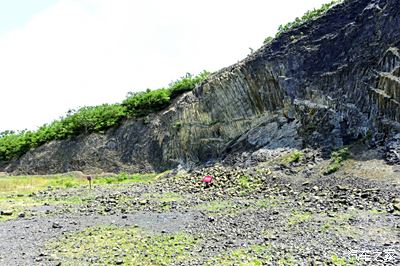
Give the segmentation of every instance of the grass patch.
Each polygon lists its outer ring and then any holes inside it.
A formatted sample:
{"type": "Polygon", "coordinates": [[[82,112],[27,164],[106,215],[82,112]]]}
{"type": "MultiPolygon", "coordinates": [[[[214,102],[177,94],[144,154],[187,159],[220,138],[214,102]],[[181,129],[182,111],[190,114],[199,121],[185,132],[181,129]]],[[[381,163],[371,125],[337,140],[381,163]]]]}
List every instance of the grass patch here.
{"type": "Polygon", "coordinates": [[[274,258],[273,256],[273,252],[270,245],[252,245],[245,248],[239,248],[231,250],[210,259],[205,265],[241,265],[239,266],[249,265],[254,266],[269,265],[273,262],[273,265],[295,265],[295,260],[289,255],[284,257],[274,258]]]}
{"type": "Polygon", "coordinates": [[[238,187],[240,190],[240,195],[243,196],[244,196],[255,190],[257,190],[261,185],[261,181],[255,177],[251,176],[247,176],[243,175],[237,181],[238,187]]]}
{"type": "Polygon", "coordinates": [[[369,212],[370,214],[377,215],[385,214],[386,212],[382,210],[375,209],[371,209],[369,212]]]}
{"type": "Polygon", "coordinates": [[[290,225],[294,225],[309,221],[313,218],[313,217],[312,213],[308,212],[293,211],[290,216],[288,220],[288,224],[290,225]]]}
{"type": "MultiPolygon", "coordinates": [[[[315,8],[306,12],[303,16],[299,17],[295,17],[297,18],[293,21],[287,23],[278,27],[278,31],[275,36],[275,38],[279,37],[282,34],[290,30],[298,27],[303,24],[307,22],[315,19],[319,17],[327,11],[333,6],[336,4],[340,3],[344,0],[334,0],[332,1],[324,4],[319,8],[315,8]]],[[[272,42],[274,38],[270,36],[266,38],[265,37],[264,44],[268,44],[272,42]]],[[[291,36],[291,40],[295,40],[295,36],[291,36]]],[[[304,33],[299,34],[302,36],[303,34],[304,33]]]]}
{"type": "Polygon", "coordinates": [[[278,206],[279,203],[283,203],[286,201],[280,200],[279,200],[275,197],[270,196],[269,198],[264,198],[256,201],[255,204],[258,208],[265,209],[269,209],[278,206]]]}
{"type": "Polygon", "coordinates": [[[193,236],[182,233],[154,235],[134,227],[125,227],[105,226],[103,227],[93,227],[77,233],[69,233],[47,244],[47,248],[52,251],[53,257],[64,265],[100,264],[103,265],[113,265],[117,263],[127,265],[168,265],[177,264],[190,261],[193,256],[193,248],[196,242],[193,236]]]}
{"type": "Polygon", "coordinates": [[[233,202],[226,200],[227,201],[221,200],[216,200],[214,201],[213,201],[201,204],[197,206],[198,209],[206,211],[219,213],[220,212],[230,212],[237,209],[238,208],[233,202]]]}
{"type": "Polygon", "coordinates": [[[144,198],[148,200],[164,203],[176,202],[184,200],[183,196],[177,193],[171,192],[168,192],[164,193],[152,193],[144,194],[143,197],[144,198]]]}
{"type": "Polygon", "coordinates": [[[18,214],[25,211],[26,207],[27,208],[33,207],[41,205],[41,203],[31,198],[25,196],[23,197],[10,198],[6,197],[0,197],[0,210],[12,211],[12,215],[0,215],[0,221],[5,221],[17,218],[18,214]]]}
{"type": "Polygon", "coordinates": [[[334,253],[331,257],[331,264],[335,265],[336,266],[342,266],[355,265],[356,261],[354,258],[345,258],[338,256],[335,254],[334,253]]]}
{"type": "Polygon", "coordinates": [[[197,205],[196,209],[209,212],[216,214],[222,215],[227,214],[236,215],[234,214],[239,214],[245,210],[250,211],[248,210],[254,211],[258,209],[270,209],[277,206],[281,202],[276,198],[263,198],[265,199],[253,200],[237,200],[239,201],[231,200],[216,200],[204,203],[197,205]]]}
{"type": "Polygon", "coordinates": [[[270,250],[269,246],[265,245],[253,245],[247,248],[240,248],[232,250],[224,254],[215,257],[209,260],[205,265],[247,265],[258,266],[265,265],[265,263],[272,262],[272,257],[270,254],[270,250]]]}
{"type": "Polygon", "coordinates": [[[48,179],[41,177],[36,177],[20,176],[16,177],[12,176],[13,177],[6,177],[0,178],[0,195],[15,194],[19,193],[24,194],[34,192],[45,188],[50,185],[48,179]]]}
{"type": "MultiPolygon", "coordinates": [[[[54,175],[56,176],[9,176],[0,178],[0,196],[18,194],[27,194],[50,188],[71,188],[89,184],[85,177],[54,175]]],[[[121,173],[115,176],[103,177],[94,177],[93,184],[99,184],[97,185],[106,184],[131,183],[148,183],[157,179],[158,175],[153,173],[147,174],[131,174],[121,173]]]]}
{"type": "Polygon", "coordinates": [[[304,153],[300,151],[296,150],[290,153],[291,154],[286,155],[281,158],[281,162],[286,165],[296,162],[300,162],[299,161],[303,156],[304,158],[304,153]]]}
{"type": "MultiPolygon", "coordinates": [[[[89,190],[81,191],[82,190],[73,191],[67,195],[54,198],[46,194],[44,196],[36,192],[57,189],[72,189],[88,185],[86,178],[73,176],[56,175],[54,176],[9,176],[0,178],[0,210],[12,211],[12,215],[0,215],[0,221],[14,219],[22,212],[27,214],[31,208],[44,205],[46,203],[53,205],[77,205],[82,204],[89,200],[93,199],[94,195],[89,190]]],[[[97,185],[128,183],[148,183],[153,181],[159,176],[156,174],[135,174],[131,175],[124,173],[110,177],[102,177],[94,178],[93,183],[97,185]]],[[[172,199],[161,199],[167,201],[172,199]]]]}
{"type": "Polygon", "coordinates": [[[134,174],[120,173],[119,175],[106,177],[94,178],[93,183],[94,184],[100,184],[98,185],[105,184],[110,184],[131,183],[150,183],[156,180],[159,176],[159,175],[154,173],[146,174],[134,174]]]}
{"type": "Polygon", "coordinates": [[[4,221],[13,219],[17,218],[19,213],[24,213],[26,217],[31,216],[31,209],[35,207],[43,206],[45,203],[54,206],[61,205],[65,206],[78,205],[84,204],[86,202],[94,199],[95,194],[90,191],[81,191],[74,195],[61,196],[55,197],[49,196],[33,195],[21,194],[17,196],[11,196],[9,195],[0,197],[0,210],[12,211],[12,215],[0,215],[0,221],[4,221]]]}
{"type": "Polygon", "coordinates": [[[332,152],[331,156],[331,160],[327,170],[323,173],[326,175],[331,174],[339,170],[342,165],[343,162],[348,159],[349,155],[348,147],[345,147],[336,151],[332,152]]]}

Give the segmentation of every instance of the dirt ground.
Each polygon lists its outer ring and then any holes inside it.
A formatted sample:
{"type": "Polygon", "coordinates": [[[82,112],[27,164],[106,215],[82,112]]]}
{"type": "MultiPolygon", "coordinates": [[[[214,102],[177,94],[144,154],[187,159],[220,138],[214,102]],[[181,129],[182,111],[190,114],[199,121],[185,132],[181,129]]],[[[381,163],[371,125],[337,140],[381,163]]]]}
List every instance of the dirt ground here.
{"type": "MultiPolygon", "coordinates": [[[[333,161],[320,158],[316,152],[306,151],[296,154],[288,150],[284,156],[276,157],[272,154],[254,155],[227,165],[215,165],[190,171],[170,171],[160,175],[151,182],[130,182],[95,185],[91,190],[85,185],[67,188],[50,187],[29,195],[29,200],[40,204],[29,205],[22,199],[22,212],[11,219],[0,221],[0,265],[229,265],[400,265],[400,167],[371,157],[344,160],[337,171],[326,174],[333,161]],[[210,175],[214,177],[210,187],[200,182],[204,175],[210,175]]],[[[9,195],[9,200],[18,199],[19,195],[9,195]]]]}

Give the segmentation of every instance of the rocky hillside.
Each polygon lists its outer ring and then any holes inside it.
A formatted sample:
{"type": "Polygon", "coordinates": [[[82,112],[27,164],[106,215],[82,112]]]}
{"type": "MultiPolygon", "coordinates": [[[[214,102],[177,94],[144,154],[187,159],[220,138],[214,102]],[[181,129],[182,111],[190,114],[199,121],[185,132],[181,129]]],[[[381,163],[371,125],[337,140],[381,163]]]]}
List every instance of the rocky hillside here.
{"type": "Polygon", "coordinates": [[[126,121],[122,126],[108,130],[105,134],[90,134],[48,143],[27,153],[14,161],[0,163],[0,170],[16,173],[52,173],[78,170],[90,172],[103,172],[161,170],[180,165],[185,167],[221,159],[227,162],[233,154],[260,149],[293,148],[311,147],[320,149],[327,157],[331,150],[361,140],[365,141],[391,163],[400,164],[400,30],[400,0],[349,0],[332,8],[322,16],[284,33],[239,63],[215,73],[193,91],[180,96],[168,109],[144,118],[126,121]]]}

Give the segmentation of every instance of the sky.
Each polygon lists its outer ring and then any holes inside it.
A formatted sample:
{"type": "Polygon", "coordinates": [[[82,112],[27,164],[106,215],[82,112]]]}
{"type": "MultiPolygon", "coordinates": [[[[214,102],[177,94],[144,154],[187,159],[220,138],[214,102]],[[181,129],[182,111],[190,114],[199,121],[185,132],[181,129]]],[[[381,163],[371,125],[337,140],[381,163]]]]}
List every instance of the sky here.
{"type": "Polygon", "coordinates": [[[246,57],[250,52],[250,48],[257,49],[261,46],[265,37],[274,35],[279,25],[293,20],[308,10],[331,1],[329,0],[185,0],[0,0],[0,131],[29,129],[33,130],[66,114],[68,110],[86,106],[120,102],[125,98],[128,92],[163,87],[187,73],[197,74],[203,70],[214,71],[233,64],[246,57]]]}

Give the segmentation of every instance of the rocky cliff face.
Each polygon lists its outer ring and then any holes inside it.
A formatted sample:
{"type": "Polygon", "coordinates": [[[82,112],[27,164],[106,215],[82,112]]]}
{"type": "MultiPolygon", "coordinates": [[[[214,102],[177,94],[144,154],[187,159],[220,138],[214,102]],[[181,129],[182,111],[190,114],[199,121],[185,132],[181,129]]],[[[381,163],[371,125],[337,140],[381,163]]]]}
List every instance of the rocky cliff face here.
{"type": "Polygon", "coordinates": [[[349,0],[334,7],[323,16],[285,33],[241,62],[213,74],[209,79],[194,90],[178,98],[168,109],[140,120],[126,121],[122,126],[108,130],[105,134],[93,134],[49,143],[29,152],[17,160],[3,165],[5,171],[17,173],[50,173],[76,170],[87,171],[125,171],[160,170],[181,165],[185,166],[224,158],[229,154],[255,150],[263,147],[271,149],[282,147],[319,147],[325,152],[360,139],[369,139],[371,145],[386,145],[386,155],[392,163],[400,163],[400,0],[349,0]]]}

